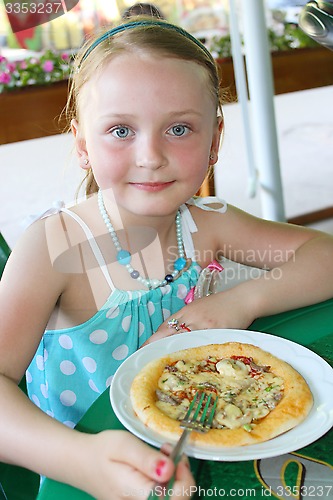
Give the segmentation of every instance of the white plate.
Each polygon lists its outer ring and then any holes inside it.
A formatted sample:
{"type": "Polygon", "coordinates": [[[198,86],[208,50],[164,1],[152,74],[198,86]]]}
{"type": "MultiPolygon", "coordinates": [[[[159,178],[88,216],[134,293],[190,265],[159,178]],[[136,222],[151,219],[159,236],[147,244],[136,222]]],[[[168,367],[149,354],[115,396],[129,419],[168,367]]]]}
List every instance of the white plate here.
{"type": "Polygon", "coordinates": [[[185,452],[190,456],[203,459],[227,461],[239,461],[273,457],[297,450],[315,441],[329,430],[333,424],[333,369],[320,357],[308,349],[291,341],[268,334],[243,330],[216,330],[198,331],[169,337],[153,343],[139,350],[124,361],[115,374],[110,389],[111,404],[118,418],[127,429],[146,442],[159,447],[166,441],[165,437],[147,428],[134,414],[129,395],[132,382],[137,373],[150,361],[176,351],[187,348],[210,344],[234,341],[256,345],[289,363],[304,377],[310,387],[314,400],[314,405],[306,419],[293,429],[267,442],[239,447],[225,447],[210,449],[198,445],[194,446],[190,444],[185,447],[185,452]]]}

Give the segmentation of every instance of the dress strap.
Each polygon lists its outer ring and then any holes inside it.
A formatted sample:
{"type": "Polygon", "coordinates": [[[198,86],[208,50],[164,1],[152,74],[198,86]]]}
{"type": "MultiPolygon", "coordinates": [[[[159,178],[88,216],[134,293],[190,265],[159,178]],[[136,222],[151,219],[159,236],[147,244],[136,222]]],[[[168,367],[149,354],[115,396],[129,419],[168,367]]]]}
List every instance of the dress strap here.
{"type": "Polygon", "coordinates": [[[182,227],[183,239],[183,243],[186,256],[195,262],[196,261],[195,256],[195,250],[191,233],[197,232],[198,230],[197,226],[187,206],[184,204],[179,207],[181,213],[182,227]]]}
{"type": "Polygon", "coordinates": [[[182,218],[182,222],[183,238],[184,247],[187,257],[192,259],[192,261],[196,262],[195,255],[195,250],[193,242],[192,233],[197,232],[198,230],[197,226],[187,205],[191,205],[196,206],[204,210],[209,211],[213,211],[222,213],[226,212],[227,208],[226,202],[216,197],[209,196],[211,197],[194,197],[189,199],[186,204],[181,205],[180,209],[182,218]],[[210,204],[219,205],[214,207],[210,206],[210,204]]]}
{"type": "Polygon", "coordinates": [[[63,212],[68,215],[78,223],[84,232],[87,238],[87,240],[94,254],[96,259],[107,282],[112,292],[115,290],[115,287],[112,280],[108,270],[107,265],[100,249],[90,229],[87,225],[78,215],[71,211],[67,209],[62,205],[48,211],[43,214],[40,218],[43,218],[56,213],[63,212]]]}
{"type": "Polygon", "coordinates": [[[208,196],[206,197],[194,197],[190,198],[187,202],[188,205],[193,205],[203,209],[204,210],[208,211],[212,211],[221,213],[225,213],[227,210],[227,203],[223,200],[217,197],[213,196],[208,196]],[[211,205],[215,205],[216,206],[211,206],[211,205]]]}

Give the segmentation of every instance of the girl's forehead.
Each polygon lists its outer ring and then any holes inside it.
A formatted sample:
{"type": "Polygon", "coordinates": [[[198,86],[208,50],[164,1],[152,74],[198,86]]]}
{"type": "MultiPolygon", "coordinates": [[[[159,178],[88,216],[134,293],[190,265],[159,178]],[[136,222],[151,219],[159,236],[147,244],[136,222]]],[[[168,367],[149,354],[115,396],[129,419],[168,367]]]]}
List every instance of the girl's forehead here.
{"type": "Polygon", "coordinates": [[[209,88],[209,78],[207,69],[195,62],[169,56],[163,57],[159,54],[142,52],[123,52],[110,58],[85,86],[81,104],[109,102],[116,100],[125,96],[128,102],[139,98],[144,99],[149,95],[150,99],[168,98],[172,102],[187,100],[196,100],[205,101],[212,98],[209,88]]]}
{"type": "Polygon", "coordinates": [[[203,80],[208,79],[208,71],[201,65],[194,61],[191,61],[152,51],[136,51],[134,52],[122,52],[111,57],[103,66],[100,72],[97,72],[96,79],[106,78],[107,79],[115,79],[124,75],[134,75],[138,78],[143,77],[145,72],[149,71],[149,74],[155,73],[158,80],[164,79],[166,74],[171,73],[173,79],[178,78],[180,79],[198,77],[203,80]]]}

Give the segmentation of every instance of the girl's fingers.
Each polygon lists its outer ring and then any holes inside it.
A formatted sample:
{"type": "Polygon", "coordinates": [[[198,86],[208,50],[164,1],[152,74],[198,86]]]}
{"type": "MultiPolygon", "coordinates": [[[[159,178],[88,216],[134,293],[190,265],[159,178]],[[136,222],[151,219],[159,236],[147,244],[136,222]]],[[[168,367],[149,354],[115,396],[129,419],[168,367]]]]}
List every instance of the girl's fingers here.
{"type": "Polygon", "coordinates": [[[126,463],[150,478],[155,481],[168,481],[174,472],[174,464],[168,457],[168,456],[159,450],[154,449],[129,433],[122,433],[124,434],[121,445],[117,449],[117,454],[113,459],[117,461],[126,463]]]}
{"type": "Polygon", "coordinates": [[[141,347],[143,347],[157,340],[159,340],[166,337],[171,336],[179,332],[173,331],[166,326],[163,326],[159,328],[157,332],[152,335],[141,347]]]}

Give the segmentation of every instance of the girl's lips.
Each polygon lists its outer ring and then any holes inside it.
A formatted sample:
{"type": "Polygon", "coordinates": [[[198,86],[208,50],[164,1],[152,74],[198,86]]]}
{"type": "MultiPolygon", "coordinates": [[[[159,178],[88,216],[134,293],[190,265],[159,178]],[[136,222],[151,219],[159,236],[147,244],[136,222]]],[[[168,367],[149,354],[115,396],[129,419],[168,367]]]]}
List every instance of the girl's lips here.
{"type": "Polygon", "coordinates": [[[161,191],[167,188],[172,185],[175,181],[172,181],[168,182],[157,182],[137,183],[131,183],[129,184],[136,188],[144,191],[155,192],[161,191]]]}

